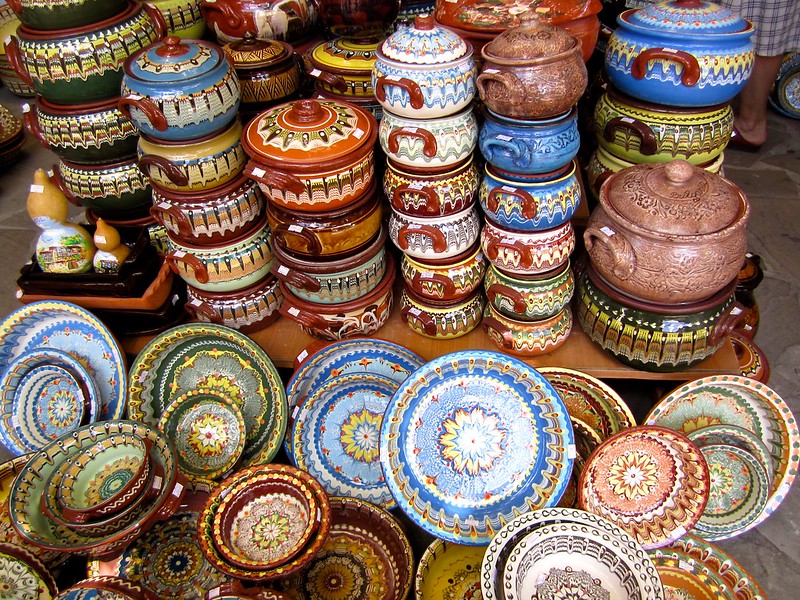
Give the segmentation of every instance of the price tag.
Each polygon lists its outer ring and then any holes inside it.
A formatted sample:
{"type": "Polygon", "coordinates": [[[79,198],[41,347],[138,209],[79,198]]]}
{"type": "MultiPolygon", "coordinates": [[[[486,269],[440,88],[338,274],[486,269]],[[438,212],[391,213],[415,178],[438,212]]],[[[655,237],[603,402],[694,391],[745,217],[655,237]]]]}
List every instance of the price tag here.
{"type": "Polygon", "coordinates": [[[685,571],[692,572],[694,569],[694,565],[691,563],[682,559],[678,561],[678,565],[680,569],[685,571]]]}
{"type": "Polygon", "coordinates": [[[573,459],[577,456],[577,452],[575,444],[571,444],[567,446],[567,458],[569,459],[573,459]]]}
{"type": "Polygon", "coordinates": [[[258,178],[265,177],[263,176],[267,173],[266,172],[265,170],[258,167],[256,167],[252,169],[252,175],[258,178]]]}
{"type": "Polygon", "coordinates": [[[23,292],[22,290],[18,288],[16,291],[16,295],[15,293],[17,299],[21,299],[23,296],[23,292]]]}
{"type": "Polygon", "coordinates": [[[213,600],[219,596],[221,592],[217,589],[212,589],[207,592],[207,599],[209,600],[213,600]]]}
{"type": "Polygon", "coordinates": [[[299,404],[295,406],[292,412],[292,419],[295,420],[296,420],[297,416],[301,409],[300,405],[299,404]]]}
{"type": "Polygon", "coordinates": [[[167,210],[170,208],[170,204],[169,204],[165,202],[161,202],[156,206],[159,208],[164,209],[162,210],[167,210]]]}
{"type": "Polygon", "coordinates": [[[633,124],[635,121],[633,118],[629,117],[622,117],[620,120],[625,123],[629,124],[633,124]]]}
{"type": "Polygon", "coordinates": [[[189,305],[198,307],[202,305],[202,303],[199,299],[195,298],[193,298],[189,301],[189,305]]]}
{"type": "Polygon", "coordinates": [[[604,226],[599,230],[608,236],[613,236],[617,234],[612,230],[612,229],[607,226],[604,226]]]}
{"type": "Polygon", "coordinates": [[[289,274],[291,270],[284,265],[280,265],[277,271],[280,275],[284,275],[285,276],[289,274]]]}
{"type": "Polygon", "coordinates": [[[401,76],[397,75],[386,75],[385,78],[386,80],[391,81],[399,81],[403,78],[401,76]]]}
{"type": "Polygon", "coordinates": [[[143,96],[139,94],[129,94],[127,97],[127,99],[138,101],[143,99],[143,96]]]}
{"type": "Polygon", "coordinates": [[[366,133],[363,129],[357,128],[353,133],[353,134],[356,138],[360,140],[366,133]]]}
{"type": "Polygon", "coordinates": [[[295,360],[299,363],[302,363],[308,356],[308,351],[304,349],[304,350],[300,352],[297,356],[295,360]]]}
{"type": "Polygon", "coordinates": [[[22,105],[22,109],[24,113],[27,113],[31,111],[31,107],[30,104],[26,103],[22,105]]]}
{"type": "Polygon", "coordinates": [[[501,189],[508,192],[515,192],[516,190],[516,188],[507,185],[503,185],[500,189],[501,189]]]}
{"type": "Polygon", "coordinates": [[[417,127],[403,127],[401,131],[408,133],[415,134],[419,131],[417,127]]]}
{"type": "Polygon", "coordinates": [[[499,140],[508,142],[512,140],[513,138],[510,136],[506,136],[508,135],[500,134],[502,135],[498,135],[497,138],[499,140]]]}
{"type": "Polygon", "coordinates": [[[299,316],[300,312],[296,307],[290,307],[287,312],[291,315],[295,317],[299,316]]]}
{"type": "Polygon", "coordinates": [[[407,231],[408,230],[418,230],[422,228],[422,225],[417,223],[413,223],[406,226],[407,231]]]}
{"type": "Polygon", "coordinates": [[[484,73],[495,74],[500,72],[500,70],[495,68],[488,68],[483,70],[484,73]]]}
{"type": "Polygon", "coordinates": [[[301,233],[305,230],[302,226],[295,224],[293,224],[288,227],[288,231],[295,233],[301,233]]]}
{"type": "Polygon", "coordinates": [[[415,307],[413,307],[409,309],[408,313],[416,317],[417,317],[421,314],[421,310],[415,307]]]}
{"type": "Polygon", "coordinates": [[[670,48],[663,48],[662,50],[665,52],[675,54],[679,52],[679,50],[670,48]]]}
{"type": "Polygon", "coordinates": [[[312,69],[309,73],[309,75],[316,78],[320,76],[322,73],[320,70],[315,68],[316,69],[312,69]]]}
{"type": "Polygon", "coordinates": [[[173,252],[172,256],[176,258],[183,258],[186,256],[186,252],[182,250],[177,250],[173,252]]]}
{"type": "Polygon", "coordinates": [[[96,243],[103,244],[107,243],[106,242],[106,236],[105,236],[101,234],[95,234],[94,238],[96,243]]]}
{"type": "Polygon", "coordinates": [[[424,185],[420,182],[413,182],[408,185],[408,189],[419,190],[423,189],[424,185]]]}
{"type": "Polygon", "coordinates": [[[41,185],[36,184],[32,184],[30,187],[30,192],[33,193],[43,193],[45,188],[41,185]]]}

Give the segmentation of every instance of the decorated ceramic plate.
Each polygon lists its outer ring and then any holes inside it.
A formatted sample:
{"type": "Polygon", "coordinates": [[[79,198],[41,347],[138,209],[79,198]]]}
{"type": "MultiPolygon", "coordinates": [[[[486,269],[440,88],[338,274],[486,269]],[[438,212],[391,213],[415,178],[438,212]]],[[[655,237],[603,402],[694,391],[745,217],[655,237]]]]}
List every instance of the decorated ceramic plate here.
{"type": "Polygon", "coordinates": [[[310,394],[299,408],[292,426],[292,457],[295,464],[315,477],[331,495],[355,497],[385,508],[392,508],[395,503],[384,477],[379,458],[379,437],[384,413],[399,384],[388,377],[367,373],[352,373],[330,379],[310,394]]]}
{"type": "Polygon", "coordinates": [[[575,453],[572,428],[566,408],[552,385],[534,369],[518,359],[494,351],[461,351],[442,356],[421,366],[397,390],[384,415],[380,438],[380,459],[391,492],[400,508],[424,530],[447,541],[484,546],[504,524],[517,513],[557,504],[567,485],[575,453]]]}
{"type": "Polygon", "coordinates": [[[170,401],[188,391],[204,388],[219,390],[235,400],[244,415],[247,434],[242,460],[247,464],[267,463],[275,456],[285,435],[287,420],[286,394],[278,372],[267,354],[246,335],[225,326],[201,323],[193,323],[172,328],[153,338],[140,352],[130,370],[129,401],[129,417],[156,426],[170,401]]]}
{"type": "Polygon", "coordinates": [[[0,580],[4,589],[3,596],[10,599],[18,599],[29,598],[37,600],[48,600],[55,597],[57,593],[56,583],[45,565],[35,556],[23,547],[8,543],[0,543],[0,580]]]}
{"type": "Polygon", "coordinates": [[[686,433],[712,425],[733,425],[747,430],[756,435],[766,446],[772,458],[774,476],[767,505],[761,516],[746,529],[751,529],[765,520],[780,506],[793,482],[800,466],[800,432],[795,418],[787,404],[776,392],[766,385],[747,377],[728,375],[720,375],[697,379],[676,389],[657,403],[646,418],[647,424],[658,425],[686,433]]]}
{"type": "Polygon", "coordinates": [[[590,375],[574,370],[557,367],[543,367],[538,370],[550,382],[560,395],[566,406],[570,416],[579,419],[588,425],[604,439],[624,429],[634,426],[636,422],[626,402],[606,383],[590,375]]]}
{"type": "Polygon", "coordinates": [[[575,417],[570,418],[572,424],[576,449],[576,454],[569,482],[561,499],[557,506],[571,508],[577,507],[577,497],[578,481],[586,461],[592,453],[603,442],[598,432],[581,420],[575,417]]]}
{"type": "Polygon", "coordinates": [[[101,419],[106,420],[121,419],[126,406],[127,380],[125,369],[125,359],[119,345],[105,325],[90,312],[74,304],[54,300],[30,303],[9,314],[0,324],[0,372],[4,372],[13,360],[40,348],[51,348],[63,351],[77,359],[90,375],[99,390],[102,404],[101,419]]]}
{"type": "Polygon", "coordinates": [[[578,483],[578,506],[617,524],[629,533],[647,550],[666,545],[689,531],[701,516],[708,501],[710,486],[708,467],[700,449],[683,434],[662,427],[638,426],[623,431],[605,440],[586,462],[578,483]]]}
{"type": "Polygon", "coordinates": [[[110,575],[101,575],[82,580],[62,592],[57,596],[57,600],[160,600],[152,592],[133,582],[124,578],[110,575]]]}
{"type": "Polygon", "coordinates": [[[720,424],[701,428],[688,433],[687,437],[700,447],[715,444],[724,444],[738,447],[752,455],[766,471],[771,490],[774,476],[772,457],[761,439],[750,431],[737,426],[720,424]]]}
{"type": "Polygon", "coordinates": [[[415,578],[415,600],[451,600],[473,598],[480,598],[481,589],[480,574],[481,564],[485,550],[484,546],[469,546],[447,542],[436,538],[426,549],[419,562],[415,578]]]}
{"type": "Polygon", "coordinates": [[[722,586],[706,572],[694,570],[685,566],[681,561],[664,557],[655,557],[651,556],[662,582],[667,598],[690,598],[694,600],[726,600],[725,592],[726,588],[722,586]]]}

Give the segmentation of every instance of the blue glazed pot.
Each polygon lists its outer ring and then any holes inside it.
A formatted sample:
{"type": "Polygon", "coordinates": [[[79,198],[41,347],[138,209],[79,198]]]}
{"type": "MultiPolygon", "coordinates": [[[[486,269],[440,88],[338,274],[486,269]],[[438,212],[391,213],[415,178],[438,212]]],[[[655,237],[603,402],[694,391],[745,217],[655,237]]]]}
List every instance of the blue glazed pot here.
{"type": "Polygon", "coordinates": [[[547,120],[527,121],[505,118],[488,111],[479,135],[479,148],[487,162],[501,170],[527,175],[545,173],[563,168],[577,155],[580,144],[577,120],[577,110],[574,108],[567,113],[547,120]]]}
{"type": "Polygon", "coordinates": [[[622,92],[640,100],[673,106],[690,107],[709,106],[728,102],[739,92],[749,77],[753,67],[754,47],[751,39],[754,29],[752,24],[717,4],[695,0],[677,0],[622,12],[617,18],[618,24],[608,43],[605,58],[606,73],[610,82],[622,92]]]}
{"type": "Polygon", "coordinates": [[[152,45],[130,56],[125,63],[119,105],[121,111],[132,120],[140,132],[160,140],[181,141],[196,139],[221,130],[237,117],[241,94],[240,84],[232,64],[220,47],[215,44],[198,40],[186,40],[169,35],[160,43],[152,45]]]}

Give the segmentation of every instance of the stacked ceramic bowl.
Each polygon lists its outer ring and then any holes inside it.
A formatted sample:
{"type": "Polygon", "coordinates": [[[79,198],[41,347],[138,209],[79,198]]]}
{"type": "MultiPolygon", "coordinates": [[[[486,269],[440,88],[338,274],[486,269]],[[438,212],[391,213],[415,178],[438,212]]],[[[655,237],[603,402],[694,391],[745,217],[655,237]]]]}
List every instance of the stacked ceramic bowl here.
{"type": "Polygon", "coordinates": [[[243,134],[244,149],[250,158],[246,168],[247,175],[257,183],[267,198],[267,217],[272,231],[276,261],[273,267],[285,299],[280,313],[299,323],[305,332],[315,337],[332,340],[373,333],[387,321],[392,305],[392,288],[395,272],[391,256],[386,253],[381,198],[375,176],[375,141],[377,137],[377,122],[370,112],[353,104],[328,100],[306,99],[282,104],[262,112],[249,123],[243,134]]]}
{"type": "Polygon", "coordinates": [[[160,11],[167,25],[168,34],[189,39],[202,39],[207,29],[206,23],[200,9],[201,0],[151,0],[151,4],[160,11]]]}
{"type": "Polygon", "coordinates": [[[388,159],[382,184],[391,206],[388,234],[403,254],[401,269],[405,284],[401,301],[402,316],[412,330],[424,336],[445,339],[460,337],[480,324],[484,303],[480,287],[485,269],[484,257],[478,246],[482,219],[477,204],[478,168],[474,161],[478,127],[472,104],[475,93],[476,68],[471,45],[443,27],[436,26],[430,14],[416,17],[412,26],[399,29],[378,47],[372,78],[377,98],[384,110],[380,126],[380,145],[388,159]]]}
{"type": "Polygon", "coordinates": [[[486,221],[482,235],[482,245],[490,264],[484,283],[489,299],[483,327],[496,344],[510,353],[526,356],[535,356],[552,351],[566,341],[572,328],[572,315],[568,306],[574,290],[574,281],[568,258],[575,246],[575,235],[571,219],[581,201],[581,187],[575,159],[580,143],[576,104],[586,87],[587,75],[578,40],[561,29],[529,20],[501,34],[482,48],[483,66],[477,79],[478,91],[487,109],[478,144],[486,162],[479,195],[486,221]]]}

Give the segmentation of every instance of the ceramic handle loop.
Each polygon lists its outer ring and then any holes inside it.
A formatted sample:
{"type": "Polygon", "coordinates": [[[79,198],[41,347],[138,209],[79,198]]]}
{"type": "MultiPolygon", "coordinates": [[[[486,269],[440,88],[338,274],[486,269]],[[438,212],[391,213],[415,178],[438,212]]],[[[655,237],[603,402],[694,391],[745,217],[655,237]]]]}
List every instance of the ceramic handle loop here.
{"type": "Polygon", "coordinates": [[[505,250],[513,252],[519,255],[520,259],[520,265],[527,269],[531,268],[533,264],[531,255],[527,247],[521,241],[515,241],[512,243],[505,242],[501,240],[490,240],[487,245],[487,256],[491,261],[495,261],[499,258],[500,250],[505,250]]]}
{"type": "Polygon", "coordinates": [[[10,66],[24,83],[31,87],[35,86],[34,85],[33,79],[30,73],[23,64],[22,58],[19,50],[16,36],[10,36],[4,43],[6,58],[10,66]]]}
{"type": "Polygon", "coordinates": [[[733,302],[720,317],[713,327],[708,339],[709,342],[713,347],[722,342],[723,338],[739,327],[746,321],[747,310],[740,302],[733,302]]]}
{"type": "Polygon", "coordinates": [[[642,79],[647,75],[648,61],[660,59],[675,62],[683,66],[683,72],[681,75],[682,84],[692,88],[698,83],[701,72],[700,66],[695,56],[684,51],[661,48],[648,48],[637,55],[632,64],[631,69],[632,75],[637,79],[642,79]]]}
{"type": "Polygon", "coordinates": [[[157,38],[156,42],[161,40],[168,36],[170,28],[162,12],[155,6],[147,3],[143,3],[145,10],[152,21],[155,28],[155,31],[157,38]]]}
{"type": "Polygon", "coordinates": [[[325,318],[315,313],[309,312],[292,305],[288,300],[285,299],[279,309],[281,315],[312,329],[329,329],[329,324],[325,318]]]}
{"type": "Polygon", "coordinates": [[[163,112],[151,99],[138,96],[129,95],[119,99],[118,104],[118,108],[123,115],[131,120],[131,107],[135,108],[141,112],[153,128],[159,131],[165,131],[168,126],[167,119],[163,112]]]}
{"type": "Polygon", "coordinates": [[[245,24],[241,13],[237,11],[233,6],[229,4],[227,0],[203,0],[200,4],[201,11],[219,12],[223,18],[227,21],[227,25],[234,29],[239,29],[245,24]]]}
{"type": "Polygon", "coordinates": [[[341,77],[332,73],[318,69],[306,69],[306,73],[308,76],[318,80],[335,89],[341,94],[345,94],[348,90],[348,86],[345,80],[341,77]]]}
{"type": "Polygon", "coordinates": [[[280,224],[273,228],[273,235],[276,241],[283,247],[287,247],[287,237],[292,236],[300,239],[304,242],[308,253],[314,255],[318,255],[322,253],[322,245],[317,235],[305,228],[298,229],[286,224],[280,224]]]}
{"type": "Polygon", "coordinates": [[[280,280],[286,283],[307,291],[317,292],[322,288],[319,280],[312,277],[307,274],[287,267],[275,261],[271,267],[271,271],[274,276],[280,280]]]}
{"type": "Polygon", "coordinates": [[[491,332],[495,333],[503,348],[511,351],[514,347],[513,332],[501,323],[496,318],[489,316],[484,316],[482,322],[483,329],[491,338],[491,332]]]}
{"type": "Polygon", "coordinates": [[[407,250],[409,246],[409,237],[414,234],[418,234],[431,239],[434,252],[438,253],[442,253],[446,251],[448,246],[447,239],[444,233],[439,229],[433,226],[425,224],[407,224],[400,227],[398,234],[398,244],[402,250],[407,250]]]}
{"type": "Polygon", "coordinates": [[[495,148],[501,152],[510,154],[515,165],[521,167],[527,166],[530,162],[530,154],[526,146],[517,140],[513,139],[506,140],[494,138],[490,138],[483,143],[481,149],[487,155],[486,157],[491,163],[495,148]]]}
{"type": "Polygon", "coordinates": [[[148,154],[141,156],[138,161],[138,167],[148,178],[152,179],[152,168],[155,167],[161,170],[170,182],[177,186],[187,186],[189,183],[189,178],[179,166],[164,157],[157,155],[148,154]]]}
{"type": "Polygon", "coordinates": [[[422,90],[418,84],[413,80],[408,78],[396,78],[384,75],[379,77],[376,81],[375,86],[375,91],[376,99],[382,103],[386,101],[386,86],[395,86],[401,88],[409,94],[411,107],[415,109],[421,109],[425,104],[422,90]]]}
{"type": "MultiPolygon", "coordinates": [[[[511,73],[504,71],[484,71],[477,77],[476,82],[481,99],[485,99],[487,95],[487,82],[494,81],[501,85],[504,91],[504,96],[509,104],[516,105],[524,102],[526,94],[525,87],[518,77],[511,73]]],[[[501,94],[495,94],[497,97],[501,94]]]]}
{"type": "Polygon", "coordinates": [[[22,7],[21,0],[6,0],[6,3],[8,6],[14,13],[19,14],[22,12],[22,7]]]}
{"type": "Polygon", "coordinates": [[[38,112],[35,106],[25,104],[23,107],[23,123],[28,133],[37,139],[44,148],[50,148],[50,144],[41,130],[38,119],[38,112]]]}
{"type": "Polygon", "coordinates": [[[424,206],[426,214],[439,214],[440,210],[440,204],[438,195],[435,190],[428,186],[424,186],[416,187],[410,184],[403,184],[396,187],[391,195],[391,206],[402,213],[405,209],[402,200],[403,193],[412,194],[416,194],[424,197],[425,201],[424,206]]]}
{"type": "Polygon", "coordinates": [[[527,306],[522,294],[516,290],[504,284],[494,283],[487,290],[487,297],[492,304],[497,305],[496,298],[498,296],[509,299],[512,303],[514,312],[520,314],[525,314],[527,310],[527,306]]]}
{"type": "Polygon", "coordinates": [[[523,218],[532,220],[535,219],[538,213],[538,201],[526,191],[517,188],[509,189],[495,187],[489,193],[487,201],[487,206],[491,212],[497,212],[503,195],[509,195],[515,197],[518,201],[520,205],[520,211],[523,218]]]}
{"type": "Polygon", "coordinates": [[[590,225],[584,232],[584,243],[587,251],[591,251],[595,244],[600,244],[604,246],[610,254],[613,262],[612,270],[615,275],[622,280],[626,280],[630,278],[636,269],[636,256],[633,249],[625,237],[613,231],[607,226],[599,228],[590,225]]]}
{"type": "Polygon", "coordinates": [[[188,218],[181,210],[174,206],[165,206],[159,203],[154,205],[150,208],[150,214],[161,226],[165,226],[165,219],[164,215],[168,215],[175,223],[178,234],[184,237],[190,237],[192,234],[192,228],[188,218]]]}
{"type": "Polygon", "coordinates": [[[450,278],[438,273],[428,273],[423,275],[419,272],[415,272],[411,279],[412,287],[413,289],[417,290],[421,289],[423,284],[427,282],[431,282],[442,288],[443,291],[442,298],[450,298],[456,295],[456,288],[454,283],[450,278]]]}
{"type": "Polygon", "coordinates": [[[403,127],[401,128],[392,130],[389,134],[388,139],[388,147],[390,152],[396,154],[399,150],[399,138],[404,137],[421,140],[423,144],[423,154],[428,158],[434,158],[438,150],[438,145],[435,137],[430,131],[420,128],[411,128],[403,127]]]}
{"type": "Polygon", "coordinates": [[[640,142],[639,150],[641,154],[650,156],[655,154],[658,149],[657,139],[651,127],[645,123],[629,117],[615,117],[608,122],[604,128],[603,134],[606,141],[613,143],[615,139],[616,130],[626,130],[630,131],[639,138],[640,142]]]}
{"type": "Polygon", "coordinates": [[[265,186],[287,192],[291,192],[298,196],[306,190],[304,183],[297,177],[290,173],[266,168],[251,161],[249,161],[245,167],[244,173],[251,179],[265,186]]]}
{"type": "Polygon", "coordinates": [[[411,320],[417,321],[422,327],[425,333],[430,336],[434,336],[437,331],[436,323],[433,317],[429,314],[409,305],[402,307],[401,313],[401,317],[406,324],[411,320]]]}
{"type": "Polygon", "coordinates": [[[184,304],[184,309],[192,318],[196,318],[200,315],[203,315],[209,322],[220,325],[224,324],[223,320],[215,310],[205,302],[199,301],[192,301],[184,304]]]}
{"type": "Polygon", "coordinates": [[[165,256],[165,260],[172,271],[177,275],[182,275],[176,263],[183,263],[193,270],[195,280],[202,284],[208,283],[209,279],[208,271],[206,267],[200,259],[193,255],[185,252],[179,254],[174,251],[169,253],[165,256]]]}

